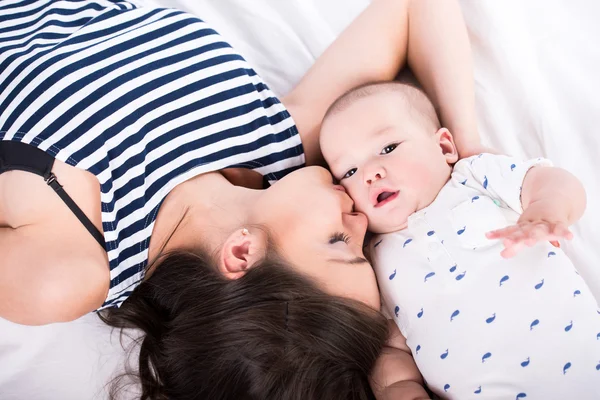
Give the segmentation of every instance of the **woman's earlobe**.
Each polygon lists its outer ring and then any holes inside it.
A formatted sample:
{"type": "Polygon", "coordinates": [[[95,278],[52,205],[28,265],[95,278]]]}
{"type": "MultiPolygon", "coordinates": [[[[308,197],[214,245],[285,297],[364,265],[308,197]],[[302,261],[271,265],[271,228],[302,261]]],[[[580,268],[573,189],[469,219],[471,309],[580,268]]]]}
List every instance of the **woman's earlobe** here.
{"type": "Polygon", "coordinates": [[[264,253],[265,242],[264,235],[258,233],[254,234],[244,227],[232,233],[226,240],[221,250],[219,262],[219,268],[224,277],[231,279],[237,279],[241,277],[259,261],[263,257],[264,253]]]}

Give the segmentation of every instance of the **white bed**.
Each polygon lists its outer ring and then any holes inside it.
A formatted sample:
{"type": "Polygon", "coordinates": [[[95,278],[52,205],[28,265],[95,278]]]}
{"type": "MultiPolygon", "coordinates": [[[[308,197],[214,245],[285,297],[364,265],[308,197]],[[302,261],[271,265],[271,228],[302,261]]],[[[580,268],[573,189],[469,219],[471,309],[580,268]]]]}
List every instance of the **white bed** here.
{"type": "MultiPolygon", "coordinates": [[[[558,0],[461,0],[474,51],[477,103],[480,128],[485,143],[503,152],[521,156],[545,156],[579,176],[587,186],[589,206],[584,217],[574,228],[576,239],[564,247],[596,295],[600,300],[600,240],[597,236],[600,223],[600,180],[595,176],[600,170],[600,130],[597,122],[600,116],[600,50],[598,46],[600,2],[589,0],[562,1],[558,0]]],[[[148,3],[180,8],[196,14],[209,21],[247,58],[275,92],[281,95],[289,91],[315,59],[347,24],[368,4],[368,0],[147,0],[148,3]]],[[[78,400],[107,398],[106,383],[114,373],[120,372],[125,358],[117,333],[102,324],[94,314],[74,322],[34,328],[18,326],[0,319],[0,399],[71,399],[78,400]]]]}

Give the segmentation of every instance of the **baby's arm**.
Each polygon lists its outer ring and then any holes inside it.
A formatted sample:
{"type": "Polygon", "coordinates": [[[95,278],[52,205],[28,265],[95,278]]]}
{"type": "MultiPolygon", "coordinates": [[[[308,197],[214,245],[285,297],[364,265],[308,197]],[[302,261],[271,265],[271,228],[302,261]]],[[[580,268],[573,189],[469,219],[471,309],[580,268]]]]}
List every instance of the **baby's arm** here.
{"type": "Polygon", "coordinates": [[[370,380],[372,388],[377,400],[407,400],[430,399],[423,386],[423,380],[404,338],[395,323],[389,320],[390,332],[390,338],[387,344],[377,362],[370,380]]]}
{"type": "Polygon", "coordinates": [[[562,169],[553,167],[533,167],[526,175],[522,186],[521,201],[524,210],[516,225],[488,233],[487,237],[491,239],[503,239],[505,248],[501,255],[505,257],[511,257],[526,245],[531,246],[540,241],[555,241],[563,238],[571,240],[572,234],[567,228],[582,216],[586,206],[586,193],[580,181],[570,173],[562,169]]]}

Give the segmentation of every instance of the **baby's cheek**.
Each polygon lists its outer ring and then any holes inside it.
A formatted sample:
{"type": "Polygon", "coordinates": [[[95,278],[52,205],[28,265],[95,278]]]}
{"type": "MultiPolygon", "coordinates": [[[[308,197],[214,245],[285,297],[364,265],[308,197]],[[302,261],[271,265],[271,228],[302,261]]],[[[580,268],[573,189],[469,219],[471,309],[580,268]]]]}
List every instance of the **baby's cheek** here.
{"type": "Polygon", "coordinates": [[[354,202],[355,210],[359,211],[364,213],[368,207],[367,200],[368,194],[361,188],[356,185],[346,184],[342,183],[342,185],[346,190],[347,193],[354,202]]]}
{"type": "Polygon", "coordinates": [[[386,232],[386,226],[385,219],[378,215],[371,215],[367,213],[365,213],[367,217],[368,221],[368,231],[376,233],[382,233],[386,232]]]}
{"type": "Polygon", "coordinates": [[[414,188],[419,189],[427,187],[432,184],[432,180],[434,177],[434,173],[430,169],[420,165],[415,164],[415,165],[408,169],[410,172],[407,176],[410,186],[414,188]]]}

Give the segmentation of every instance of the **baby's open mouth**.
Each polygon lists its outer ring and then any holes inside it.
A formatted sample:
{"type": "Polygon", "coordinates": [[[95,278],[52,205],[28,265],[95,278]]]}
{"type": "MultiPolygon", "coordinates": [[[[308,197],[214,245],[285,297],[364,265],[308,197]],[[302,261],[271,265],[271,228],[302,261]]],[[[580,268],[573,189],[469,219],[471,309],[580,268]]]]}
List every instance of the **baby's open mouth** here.
{"type": "Polygon", "coordinates": [[[377,202],[375,206],[376,207],[380,207],[394,200],[397,196],[399,192],[397,191],[393,192],[389,191],[384,191],[377,196],[377,202]]]}

